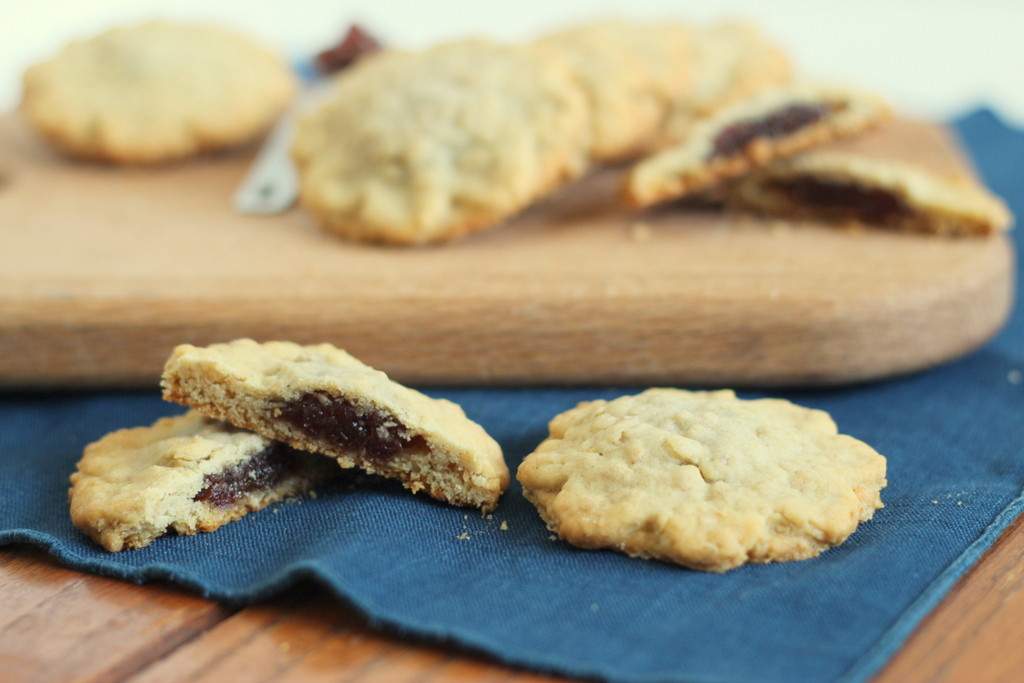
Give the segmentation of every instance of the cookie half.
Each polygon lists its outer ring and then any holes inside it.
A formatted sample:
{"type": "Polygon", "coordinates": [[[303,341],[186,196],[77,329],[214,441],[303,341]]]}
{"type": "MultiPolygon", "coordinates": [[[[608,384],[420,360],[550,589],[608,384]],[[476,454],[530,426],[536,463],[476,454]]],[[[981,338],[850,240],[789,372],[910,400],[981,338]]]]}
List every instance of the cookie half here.
{"type": "Polygon", "coordinates": [[[300,199],[325,228],[351,239],[399,244],[419,244],[451,240],[474,231],[490,228],[581,173],[587,164],[590,124],[586,99],[570,68],[557,53],[534,46],[511,46],[477,40],[444,45],[418,52],[388,52],[366,57],[339,75],[323,101],[300,122],[292,150],[300,175],[300,199]]]}
{"type": "Polygon", "coordinates": [[[88,40],[71,43],[50,60],[31,67],[24,75],[22,107],[31,123],[54,144],[74,156],[126,164],[138,164],[162,162],[247,143],[262,134],[282,112],[296,92],[296,79],[283,57],[240,34],[213,26],[155,21],[138,25],[116,28],[88,40]]]}
{"type": "Polygon", "coordinates": [[[640,161],[627,176],[624,189],[627,201],[636,206],[645,206],[685,196],[746,173],[774,161],[863,131],[889,117],[889,109],[879,98],[865,93],[817,85],[794,85],[771,90],[725,108],[694,126],[684,142],[640,161]]]}
{"type": "Polygon", "coordinates": [[[399,384],[329,344],[302,346],[288,342],[258,343],[248,338],[206,347],[178,346],[167,361],[163,375],[164,398],[193,408],[205,414],[301,449],[334,457],[342,467],[358,467],[370,473],[396,478],[412,491],[423,490],[441,501],[488,510],[495,507],[510,478],[500,447],[479,425],[468,419],[458,405],[442,399],[433,399],[399,384]]]}
{"type": "Polygon", "coordinates": [[[323,456],[299,452],[281,444],[191,411],[184,415],[160,419],[151,426],[116,431],[87,446],[75,472],[71,476],[70,511],[73,524],[110,552],[140,548],[171,531],[184,535],[212,531],[243,516],[342,473],[335,464],[323,456]]]}
{"type": "Polygon", "coordinates": [[[733,207],[780,217],[837,222],[853,221],[915,232],[946,235],[985,235],[1008,230],[1013,218],[1004,203],[970,178],[944,175],[916,165],[843,152],[816,150],[771,164],[739,180],[725,191],[726,202],[733,207]]]}
{"type": "Polygon", "coordinates": [[[732,391],[694,392],[672,389],[651,389],[638,395],[584,403],[552,419],[549,436],[519,467],[517,478],[549,528],[567,542],[586,548],[608,548],[638,557],[664,560],[701,570],[720,572],[745,564],[806,559],[842,542],[881,506],[880,489],[885,486],[886,460],[867,444],[840,433],[829,415],[779,399],[739,400],[732,391]]]}
{"type": "Polygon", "coordinates": [[[752,24],[737,22],[725,22],[693,29],[691,38],[693,82],[682,97],[676,98],[653,148],[659,149],[685,141],[696,123],[726,106],[751,97],[760,92],[781,86],[788,82],[791,76],[790,62],[784,51],[752,24]]]}
{"type": "Polygon", "coordinates": [[[542,37],[537,43],[562,55],[579,81],[587,97],[592,128],[590,155],[595,161],[613,161],[633,157],[650,148],[652,139],[657,135],[672,105],[688,91],[693,75],[689,27],[676,23],[647,23],[612,19],[566,28],[542,37]]]}

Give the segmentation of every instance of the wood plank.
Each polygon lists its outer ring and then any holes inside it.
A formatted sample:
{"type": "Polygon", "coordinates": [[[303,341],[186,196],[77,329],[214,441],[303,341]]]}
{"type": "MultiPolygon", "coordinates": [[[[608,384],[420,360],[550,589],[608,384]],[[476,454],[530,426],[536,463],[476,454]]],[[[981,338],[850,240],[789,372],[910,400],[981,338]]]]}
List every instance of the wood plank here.
{"type": "Polygon", "coordinates": [[[1024,668],[1024,649],[1019,646],[1024,640],[1024,518],[1020,518],[1000,538],[984,557],[953,589],[939,606],[922,623],[916,632],[876,679],[874,683],[903,683],[907,681],[994,683],[1021,679],[1024,668]]]}
{"type": "Polygon", "coordinates": [[[550,683],[565,680],[511,669],[471,655],[462,654],[449,647],[412,643],[371,629],[363,619],[335,600],[324,598],[322,590],[307,584],[269,602],[239,612],[131,678],[134,683],[158,683],[186,680],[202,683],[229,680],[303,682],[320,680],[400,683],[404,681],[507,681],[511,683],[550,683]]]}
{"type": "MultiPolygon", "coordinates": [[[[67,161],[36,139],[17,115],[0,116],[0,153],[5,179],[0,195],[0,386],[153,385],[169,349],[184,341],[201,344],[243,336],[335,343],[400,380],[419,384],[554,383],[633,383],[729,385],[830,384],[890,375],[941,363],[979,346],[1000,327],[1008,313],[1013,283],[1013,253],[1007,239],[937,239],[873,230],[852,231],[810,224],[796,225],[671,207],[642,214],[629,212],[616,201],[620,170],[606,170],[580,182],[493,232],[438,248],[398,249],[351,244],[321,231],[301,208],[270,217],[240,216],[230,208],[229,197],[249,161],[245,156],[221,156],[159,169],[121,169],[67,161]]],[[[921,161],[938,170],[970,171],[947,130],[902,120],[857,141],[858,147],[921,161]]]]}
{"type": "Polygon", "coordinates": [[[226,608],[171,588],[157,585],[139,586],[100,577],[85,575],[57,566],[36,550],[6,549],[0,555],[0,678],[8,680],[55,681],[109,681],[120,680],[191,639],[231,613],[226,608]]]}

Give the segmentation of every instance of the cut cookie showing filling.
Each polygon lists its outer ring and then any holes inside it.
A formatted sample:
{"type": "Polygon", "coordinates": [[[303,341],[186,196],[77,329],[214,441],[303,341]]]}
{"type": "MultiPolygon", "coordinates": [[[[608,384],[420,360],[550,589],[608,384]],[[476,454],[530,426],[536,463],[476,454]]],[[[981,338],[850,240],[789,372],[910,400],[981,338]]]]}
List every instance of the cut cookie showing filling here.
{"type": "Polygon", "coordinates": [[[395,478],[412,491],[423,490],[441,501],[488,510],[494,508],[510,477],[499,446],[481,427],[467,418],[459,405],[440,399],[433,399],[390,380],[383,372],[377,371],[329,344],[302,346],[288,342],[259,343],[244,339],[202,348],[186,345],[177,347],[166,364],[163,377],[164,398],[298,448],[331,456],[344,468],[358,467],[368,472],[395,478]]]}
{"type": "Polygon", "coordinates": [[[821,150],[779,161],[743,178],[728,189],[726,201],[734,207],[778,216],[839,222],[849,221],[886,226],[902,230],[945,235],[986,235],[1008,229],[1013,221],[1010,213],[1001,201],[969,178],[943,175],[919,166],[847,153],[821,150]]]}
{"type": "Polygon", "coordinates": [[[693,126],[685,141],[639,162],[626,177],[625,197],[632,205],[645,206],[687,195],[739,176],[774,161],[865,130],[888,117],[890,111],[880,99],[870,95],[820,86],[798,85],[766,91],[750,100],[727,107],[693,126]]]}
{"type": "Polygon", "coordinates": [[[86,447],[76,473],[71,475],[70,503],[72,523],[110,552],[144,547],[160,536],[172,531],[182,535],[212,531],[242,516],[343,473],[329,458],[299,451],[192,411],[184,415],[161,419],[151,426],[116,431],[86,447]]]}

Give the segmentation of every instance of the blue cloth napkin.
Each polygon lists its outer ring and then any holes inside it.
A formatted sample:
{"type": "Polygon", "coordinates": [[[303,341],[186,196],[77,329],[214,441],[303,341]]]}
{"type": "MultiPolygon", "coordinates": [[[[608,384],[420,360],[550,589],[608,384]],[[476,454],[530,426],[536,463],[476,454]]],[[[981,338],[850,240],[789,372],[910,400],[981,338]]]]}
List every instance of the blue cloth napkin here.
{"type": "MultiPolygon", "coordinates": [[[[245,605],[280,590],[302,577],[313,577],[364,612],[372,622],[407,635],[450,642],[519,665],[566,674],[622,681],[810,681],[865,680],[878,670],[925,615],[1022,509],[1024,414],[1022,319],[1019,305],[1008,327],[982,350],[944,367],[901,379],[839,390],[776,393],[799,403],[831,412],[843,431],[868,442],[888,457],[890,485],[882,492],[886,506],[844,544],[810,561],[744,567],[720,576],[601,551],[582,551],[552,539],[515,482],[491,518],[441,505],[387,483],[352,489],[344,485],[325,486],[316,499],[275,506],[207,535],[162,538],[141,550],[108,555],[71,527],[67,512],[67,479],[85,444],[113,429],[144,424],[182,409],[161,402],[156,392],[0,396],[0,544],[27,543],[42,547],[71,568],[138,582],[161,578],[221,601],[245,605]]],[[[457,401],[503,445],[512,471],[545,435],[549,418],[583,400],[611,398],[642,387],[608,389],[485,389],[432,390],[427,393],[457,401]]],[[[990,113],[982,110],[955,124],[991,187],[1008,199],[1017,215],[1024,215],[1024,134],[1007,129],[990,113]]]]}

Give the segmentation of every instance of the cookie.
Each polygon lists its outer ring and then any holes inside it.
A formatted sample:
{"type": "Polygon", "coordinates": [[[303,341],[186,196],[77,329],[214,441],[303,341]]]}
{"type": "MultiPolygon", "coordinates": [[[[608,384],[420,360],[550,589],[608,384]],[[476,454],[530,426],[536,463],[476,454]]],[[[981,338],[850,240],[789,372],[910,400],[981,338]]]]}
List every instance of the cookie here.
{"type": "Polygon", "coordinates": [[[35,128],[62,150],[79,157],[128,164],[163,162],[247,143],[265,131],[281,113],[296,92],[296,79],[281,56],[237,33],[212,26],[157,21],[113,29],[87,40],[71,43],[52,59],[29,68],[24,75],[22,108],[35,128]]]}
{"type": "Polygon", "coordinates": [[[825,86],[800,84],[769,90],[725,108],[694,126],[684,142],[640,161],[627,175],[624,190],[627,201],[635,206],[645,206],[685,196],[739,176],[772,161],[804,151],[831,141],[851,136],[881,122],[889,116],[889,108],[878,98],[869,94],[825,86]]]}
{"type": "Polygon", "coordinates": [[[790,80],[791,70],[788,58],[782,49],[750,23],[724,22],[712,26],[693,29],[690,43],[692,47],[693,77],[691,85],[683,96],[676,99],[659,134],[654,147],[659,149],[685,141],[696,122],[733,103],[749,98],[762,91],[782,86],[790,80]]]}
{"type": "Polygon", "coordinates": [[[563,56],[583,87],[590,108],[592,126],[590,156],[594,161],[615,161],[635,156],[649,148],[652,140],[661,128],[671,106],[688,90],[692,79],[691,44],[689,27],[676,23],[651,24],[622,20],[607,20],[563,29],[542,37],[538,42],[563,56]]]}
{"type": "Polygon", "coordinates": [[[300,177],[300,200],[326,228],[351,239],[399,244],[419,244],[451,240],[472,232],[491,228],[579,174],[586,168],[590,126],[585,96],[567,64],[556,53],[534,46],[511,46],[476,40],[443,45],[419,52],[386,52],[369,56],[338,75],[324,100],[300,121],[292,149],[300,177]]]}
{"type": "Polygon", "coordinates": [[[826,412],[804,408],[781,399],[739,400],[732,391],[692,392],[674,389],[651,389],[638,395],[584,403],[552,419],[549,436],[520,466],[516,477],[550,529],[569,543],[586,548],[610,548],[636,557],[660,559],[700,570],[722,572],[744,564],[806,559],[842,542],[882,504],[879,493],[885,485],[886,459],[867,445],[841,433],[826,412]]]}
{"type": "Polygon", "coordinates": [[[334,457],[344,468],[358,467],[370,473],[396,478],[412,491],[423,490],[441,501],[488,510],[494,508],[510,477],[499,446],[480,426],[468,419],[458,405],[442,399],[433,399],[390,380],[383,372],[377,371],[329,344],[302,346],[288,342],[258,343],[248,338],[201,348],[179,345],[166,363],[163,375],[164,398],[193,408],[205,414],[301,449],[334,457]]]}
{"type": "Polygon", "coordinates": [[[343,473],[329,458],[301,452],[191,411],[184,415],[159,420],[151,426],[116,431],[87,446],[75,472],[71,476],[70,511],[73,524],[110,552],[140,548],[171,531],[184,535],[212,531],[247,514],[343,473]]]}
{"type": "Polygon", "coordinates": [[[726,203],[734,208],[787,218],[881,225],[905,231],[946,235],[986,235],[1007,230],[1012,225],[1012,216],[1003,202],[968,177],[943,175],[921,166],[851,153],[826,150],[817,150],[775,162],[741,179],[726,190],[726,203]]]}

